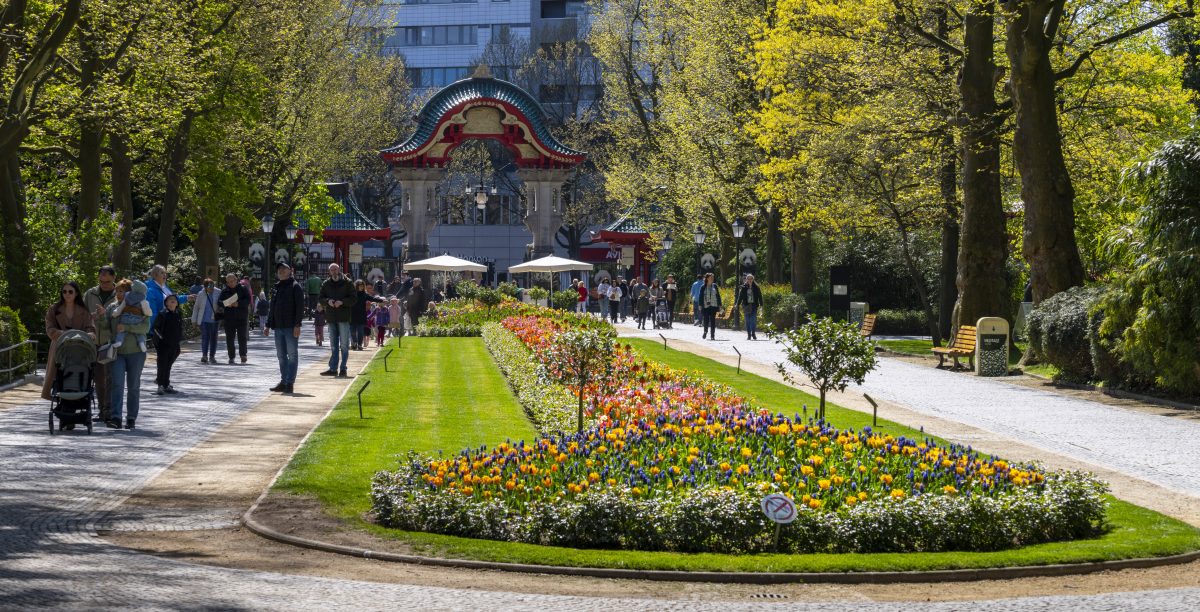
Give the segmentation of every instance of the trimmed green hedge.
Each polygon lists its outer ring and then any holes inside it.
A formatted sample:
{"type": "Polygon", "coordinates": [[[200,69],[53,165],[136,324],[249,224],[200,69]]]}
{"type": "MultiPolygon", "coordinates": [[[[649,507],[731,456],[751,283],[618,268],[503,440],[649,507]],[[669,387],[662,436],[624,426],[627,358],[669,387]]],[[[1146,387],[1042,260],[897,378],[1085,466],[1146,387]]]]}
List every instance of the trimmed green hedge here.
{"type": "MultiPolygon", "coordinates": [[[[0,306],[0,348],[8,347],[29,340],[29,335],[17,312],[6,306],[0,306]]],[[[33,345],[28,345],[12,351],[11,362],[7,356],[0,355],[0,368],[8,369],[10,362],[13,366],[32,361],[34,350],[33,345]]],[[[0,385],[6,384],[22,377],[29,372],[30,368],[26,367],[9,373],[0,372],[0,385]]]]}

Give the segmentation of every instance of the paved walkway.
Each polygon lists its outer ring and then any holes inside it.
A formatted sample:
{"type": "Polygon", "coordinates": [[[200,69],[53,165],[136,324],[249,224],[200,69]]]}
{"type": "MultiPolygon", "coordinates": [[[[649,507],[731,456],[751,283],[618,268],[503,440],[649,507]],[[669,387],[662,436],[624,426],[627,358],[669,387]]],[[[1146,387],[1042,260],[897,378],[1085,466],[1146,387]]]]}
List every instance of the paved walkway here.
{"type": "MultiPolygon", "coordinates": [[[[772,604],[594,598],[536,595],[361,582],[212,567],[146,555],[114,546],[97,537],[96,529],[135,524],[147,529],[200,529],[227,526],[231,517],[144,513],[131,516],[109,516],[110,511],[215,431],[268,396],[265,387],[278,380],[270,340],[253,337],[249,366],[201,366],[193,353],[185,353],[172,377],[183,394],[165,399],[147,396],[136,432],[100,430],[90,437],[81,432],[52,437],[46,432],[45,403],[3,410],[0,419],[0,610],[33,608],[173,610],[184,609],[472,609],[655,610],[746,609],[772,604]]],[[[1081,597],[1046,597],[967,603],[922,603],[924,610],[1128,610],[1132,609],[1187,610],[1200,608],[1200,588],[1081,597]]],[[[790,603],[788,610],[902,610],[911,605],[854,602],[834,604],[790,603]]],[[[302,367],[319,367],[325,352],[305,337],[301,345],[302,367]]],[[[614,581],[614,595],[620,595],[620,582],[614,581]]],[[[214,484],[197,481],[196,488],[214,484]]]]}
{"type": "MultiPolygon", "coordinates": [[[[990,379],[890,358],[881,358],[878,369],[869,374],[862,385],[849,387],[847,392],[867,393],[875,398],[889,400],[923,414],[963,423],[1088,463],[1098,465],[1200,499],[1200,443],[1200,424],[1192,421],[1148,414],[1043,390],[1028,388],[990,379]]],[[[618,326],[623,335],[660,339],[659,334],[667,338],[695,342],[724,354],[735,355],[735,348],[747,359],[771,366],[786,360],[781,346],[760,333],[757,341],[745,341],[745,332],[718,330],[718,341],[700,340],[701,329],[685,323],[668,330],[639,330],[630,322],[618,326]]]]}

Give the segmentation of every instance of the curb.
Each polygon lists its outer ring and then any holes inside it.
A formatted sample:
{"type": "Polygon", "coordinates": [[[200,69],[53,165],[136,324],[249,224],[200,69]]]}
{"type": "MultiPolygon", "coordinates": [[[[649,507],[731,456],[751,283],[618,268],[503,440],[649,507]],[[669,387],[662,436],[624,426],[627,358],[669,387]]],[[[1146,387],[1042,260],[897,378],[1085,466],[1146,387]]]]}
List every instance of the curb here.
{"type": "Polygon", "coordinates": [[[334,544],[282,533],[255,520],[252,516],[257,504],[242,516],[242,524],[252,532],[267,539],[308,549],[374,560],[454,568],[604,578],[680,582],[751,584],[813,583],[858,584],[960,582],[1088,574],[1096,572],[1175,565],[1200,560],[1200,551],[1161,557],[1053,565],[951,570],[880,572],[795,572],[734,572],[651,570],[537,565],[408,555],[334,544]]]}
{"type": "Polygon", "coordinates": [[[1025,372],[1024,375],[1046,381],[1065,388],[1078,390],[1093,391],[1112,397],[1133,400],[1155,405],[1193,411],[1200,411],[1200,405],[1132,392],[1120,389],[1081,383],[1057,382],[1050,378],[1025,372]]]}

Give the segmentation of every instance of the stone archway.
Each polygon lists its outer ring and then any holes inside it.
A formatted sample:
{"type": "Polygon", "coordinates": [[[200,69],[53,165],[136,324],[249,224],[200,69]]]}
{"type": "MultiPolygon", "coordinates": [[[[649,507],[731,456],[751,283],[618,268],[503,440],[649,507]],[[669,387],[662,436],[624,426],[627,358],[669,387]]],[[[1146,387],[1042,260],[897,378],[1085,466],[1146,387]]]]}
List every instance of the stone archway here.
{"type": "Polygon", "coordinates": [[[533,235],[534,257],[553,254],[554,235],[562,224],[561,188],[572,168],[586,160],[586,154],[563,145],[551,134],[543,108],[529,93],[509,82],[493,78],[485,65],[480,67],[472,77],[452,84],[437,92],[421,109],[414,132],[404,142],[379,152],[403,187],[404,199],[400,220],[409,237],[409,259],[415,260],[429,256],[429,235],[438,223],[436,187],[446,174],[446,166],[456,148],[468,140],[485,139],[497,141],[511,152],[520,177],[525,184],[528,207],[524,223],[533,235]]]}

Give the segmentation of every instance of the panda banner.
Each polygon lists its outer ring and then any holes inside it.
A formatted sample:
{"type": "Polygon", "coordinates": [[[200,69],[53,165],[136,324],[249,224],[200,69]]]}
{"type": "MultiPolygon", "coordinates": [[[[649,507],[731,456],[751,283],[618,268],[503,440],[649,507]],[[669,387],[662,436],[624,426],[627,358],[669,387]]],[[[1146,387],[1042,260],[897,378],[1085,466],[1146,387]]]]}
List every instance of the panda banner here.
{"type": "Polygon", "coordinates": [[[756,274],[756,264],[757,256],[754,250],[750,248],[746,248],[739,253],[738,258],[739,269],[740,271],[739,277],[749,274],[756,274]]]}
{"type": "Polygon", "coordinates": [[[249,247],[248,258],[251,264],[252,276],[255,278],[261,278],[266,258],[266,248],[260,243],[254,242],[249,247]]]}

